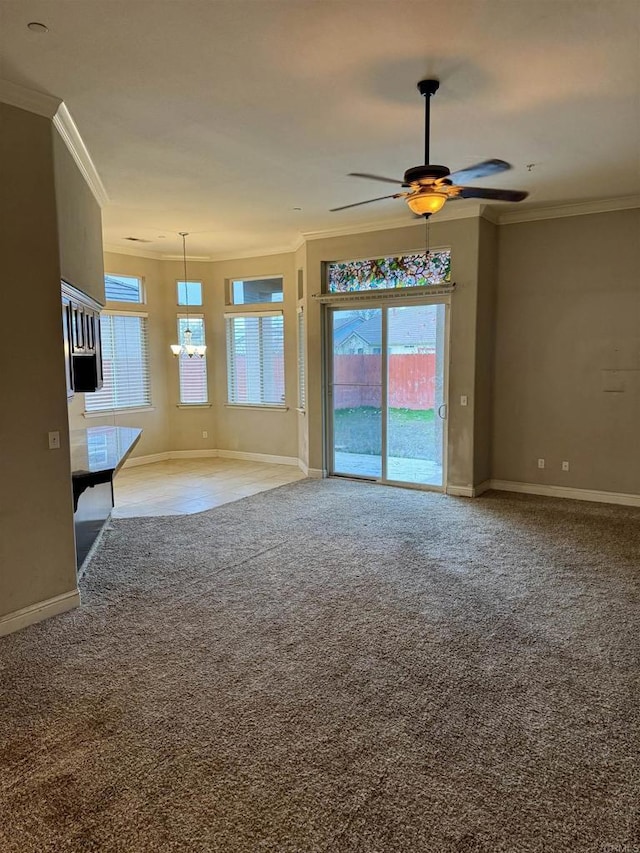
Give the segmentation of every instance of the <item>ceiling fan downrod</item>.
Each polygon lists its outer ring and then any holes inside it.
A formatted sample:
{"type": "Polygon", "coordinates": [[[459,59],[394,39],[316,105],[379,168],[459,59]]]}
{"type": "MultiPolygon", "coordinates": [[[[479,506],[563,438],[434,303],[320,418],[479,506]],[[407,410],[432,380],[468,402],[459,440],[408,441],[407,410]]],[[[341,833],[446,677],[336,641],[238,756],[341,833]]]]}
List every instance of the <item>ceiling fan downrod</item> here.
{"type": "Polygon", "coordinates": [[[439,87],[439,80],[427,79],[420,81],[417,85],[418,90],[425,98],[425,133],[424,156],[424,164],[429,166],[429,162],[430,153],[429,149],[430,143],[430,99],[437,91],[439,87]]]}

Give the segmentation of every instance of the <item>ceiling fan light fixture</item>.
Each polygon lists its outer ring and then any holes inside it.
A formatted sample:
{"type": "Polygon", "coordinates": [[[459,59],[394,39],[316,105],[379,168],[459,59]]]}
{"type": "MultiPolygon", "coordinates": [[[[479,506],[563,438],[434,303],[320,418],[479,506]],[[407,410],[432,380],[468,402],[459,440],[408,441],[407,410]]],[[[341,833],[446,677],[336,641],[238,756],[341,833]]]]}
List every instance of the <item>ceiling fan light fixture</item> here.
{"type": "Polygon", "coordinates": [[[434,214],[441,210],[447,200],[448,196],[446,193],[442,192],[428,191],[430,192],[419,192],[406,198],[407,203],[412,212],[418,215],[429,215],[434,214]]]}

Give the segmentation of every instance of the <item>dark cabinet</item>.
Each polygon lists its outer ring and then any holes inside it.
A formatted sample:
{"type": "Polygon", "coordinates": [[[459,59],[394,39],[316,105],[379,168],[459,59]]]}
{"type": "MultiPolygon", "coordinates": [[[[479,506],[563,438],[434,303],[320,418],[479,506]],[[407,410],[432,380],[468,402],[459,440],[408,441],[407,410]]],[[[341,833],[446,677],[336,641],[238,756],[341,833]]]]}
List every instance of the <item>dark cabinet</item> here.
{"type": "Polygon", "coordinates": [[[67,382],[67,396],[72,396],[74,391],[91,392],[101,389],[103,380],[101,350],[100,321],[100,305],[90,297],[67,283],[62,281],[62,312],[64,343],[65,367],[67,382]]]}

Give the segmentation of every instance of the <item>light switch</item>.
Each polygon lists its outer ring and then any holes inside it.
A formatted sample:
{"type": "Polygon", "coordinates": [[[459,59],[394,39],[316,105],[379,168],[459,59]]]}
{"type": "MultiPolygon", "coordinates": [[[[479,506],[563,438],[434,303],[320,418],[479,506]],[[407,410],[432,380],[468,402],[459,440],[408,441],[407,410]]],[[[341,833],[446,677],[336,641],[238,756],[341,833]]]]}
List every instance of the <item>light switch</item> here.
{"type": "Polygon", "coordinates": [[[60,449],[60,435],[59,431],[52,431],[48,433],[48,437],[49,449],[60,449]]]}
{"type": "Polygon", "coordinates": [[[460,405],[463,406],[467,406],[468,404],[468,399],[467,395],[461,395],[460,400],[460,405]]]}

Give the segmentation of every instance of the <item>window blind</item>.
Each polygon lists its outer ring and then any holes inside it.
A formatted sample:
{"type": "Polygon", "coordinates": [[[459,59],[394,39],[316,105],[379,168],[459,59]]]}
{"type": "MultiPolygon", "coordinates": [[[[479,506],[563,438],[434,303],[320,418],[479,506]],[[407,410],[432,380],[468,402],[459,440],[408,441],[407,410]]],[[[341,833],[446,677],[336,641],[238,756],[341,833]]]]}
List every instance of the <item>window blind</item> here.
{"type": "Polygon", "coordinates": [[[302,409],[306,409],[306,369],[305,346],[305,334],[304,311],[300,309],[297,315],[297,332],[298,354],[298,406],[302,409]]]}
{"type": "Polygon", "coordinates": [[[229,403],[277,406],[285,406],[284,373],[283,320],[282,312],[253,312],[249,314],[225,314],[226,327],[228,398],[229,403]]]}
{"type": "MultiPolygon", "coordinates": [[[[205,352],[205,357],[194,356],[190,358],[187,354],[182,354],[178,357],[179,369],[180,404],[199,404],[208,402],[207,371],[207,357],[205,352]]],[[[204,320],[203,316],[195,316],[190,314],[188,318],[184,315],[178,315],[178,340],[181,345],[186,343],[184,332],[188,328],[192,331],[191,343],[195,345],[206,345],[205,335],[204,320]]]]}
{"type": "Polygon", "coordinates": [[[103,386],[99,391],[85,394],[85,406],[87,411],[95,411],[130,408],[151,405],[148,354],[147,316],[131,314],[121,314],[102,312],[100,320],[102,342],[103,386]]]}

